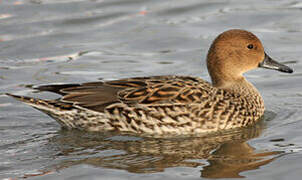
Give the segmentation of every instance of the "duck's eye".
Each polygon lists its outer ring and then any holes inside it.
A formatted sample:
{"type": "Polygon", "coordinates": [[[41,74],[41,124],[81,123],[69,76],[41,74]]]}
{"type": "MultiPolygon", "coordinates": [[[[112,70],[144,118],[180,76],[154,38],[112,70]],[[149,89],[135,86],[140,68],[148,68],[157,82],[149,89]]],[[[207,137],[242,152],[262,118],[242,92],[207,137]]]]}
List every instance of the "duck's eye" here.
{"type": "Polygon", "coordinates": [[[253,49],[254,48],[253,44],[250,44],[246,47],[249,49],[253,49]]]}

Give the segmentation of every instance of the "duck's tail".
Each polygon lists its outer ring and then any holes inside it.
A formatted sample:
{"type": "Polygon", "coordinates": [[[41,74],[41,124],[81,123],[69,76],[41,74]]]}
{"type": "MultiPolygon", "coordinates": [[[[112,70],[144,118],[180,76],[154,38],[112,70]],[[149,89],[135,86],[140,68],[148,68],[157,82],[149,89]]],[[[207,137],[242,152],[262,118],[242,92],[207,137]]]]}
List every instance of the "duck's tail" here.
{"type": "Polygon", "coordinates": [[[8,96],[15,98],[15,99],[25,103],[38,109],[46,109],[44,108],[49,106],[49,105],[47,101],[48,100],[43,100],[35,98],[24,96],[16,95],[8,93],[4,93],[8,96]]]}
{"type": "Polygon", "coordinates": [[[67,127],[70,128],[74,126],[73,123],[68,122],[64,119],[66,118],[62,118],[63,114],[67,112],[71,112],[73,110],[71,104],[60,102],[56,100],[43,100],[41,99],[24,96],[16,95],[8,93],[5,93],[6,95],[14,98],[39,110],[45,113],[53,118],[60,123],[63,127],[67,127]]]}
{"type": "Polygon", "coordinates": [[[54,109],[59,110],[57,109],[64,110],[71,110],[69,109],[73,106],[72,105],[68,103],[64,103],[54,100],[43,100],[41,99],[24,96],[16,95],[8,93],[4,93],[8,96],[15,98],[15,99],[27,104],[39,110],[44,111],[53,111],[54,109]]]}
{"type": "Polygon", "coordinates": [[[65,102],[58,100],[46,100],[35,98],[30,97],[22,96],[6,93],[6,95],[10,96],[35,108],[45,113],[56,120],[63,128],[71,129],[75,128],[76,129],[92,131],[109,130],[114,130],[113,126],[110,125],[110,120],[104,114],[80,107],[71,103],[65,102]]]}

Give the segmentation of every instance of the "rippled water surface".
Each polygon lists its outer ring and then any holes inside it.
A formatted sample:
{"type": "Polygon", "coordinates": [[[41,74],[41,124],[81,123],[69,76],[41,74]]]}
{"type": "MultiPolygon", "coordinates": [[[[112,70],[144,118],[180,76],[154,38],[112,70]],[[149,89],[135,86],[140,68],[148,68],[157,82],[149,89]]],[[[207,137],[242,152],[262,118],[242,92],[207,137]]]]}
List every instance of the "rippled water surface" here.
{"type": "Polygon", "coordinates": [[[61,130],[59,125],[51,118],[30,107],[0,94],[0,178],[69,179],[183,179],[218,178],[277,179],[300,179],[302,174],[301,170],[302,154],[302,75],[301,66],[302,48],[302,1],[274,0],[259,1],[221,0],[202,1],[198,0],[27,0],[1,0],[0,8],[0,93],[9,92],[22,95],[52,98],[57,96],[47,93],[35,93],[27,86],[59,82],[63,83],[93,81],[100,79],[109,80],[127,77],[171,74],[199,76],[209,80],[205,64],[205,57],[211,41],[221,32],[231,28],[242,28],[253,32],[261,39],[268,53],[276,59],[294,68],[295,74],[282,74],[278,72],[260,69],[249,72],[245,75],[259,90],[263,96],[267,109],[263,121],[253,127],[213,135],[201,138],[194,137],[165,139],[146,138],[104,133],[96,134],[61,130]]]}

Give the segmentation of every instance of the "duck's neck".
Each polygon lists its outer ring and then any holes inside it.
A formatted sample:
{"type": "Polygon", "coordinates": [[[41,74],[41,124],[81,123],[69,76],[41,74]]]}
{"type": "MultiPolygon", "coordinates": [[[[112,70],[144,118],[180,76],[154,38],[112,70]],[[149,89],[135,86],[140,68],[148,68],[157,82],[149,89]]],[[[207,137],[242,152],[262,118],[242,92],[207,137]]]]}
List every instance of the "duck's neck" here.
{"type": "Polygon", "coordinates": [[[220,89],[223,89],[229,92],[237,94],[241,94],[240,95],[252,100],[253,99],[257,98],[258,100],[262,101],[261,95],[260,94],[256,88],[242,76],[233,81],[230,82],[218,83],[212,85],[220,89]]]}

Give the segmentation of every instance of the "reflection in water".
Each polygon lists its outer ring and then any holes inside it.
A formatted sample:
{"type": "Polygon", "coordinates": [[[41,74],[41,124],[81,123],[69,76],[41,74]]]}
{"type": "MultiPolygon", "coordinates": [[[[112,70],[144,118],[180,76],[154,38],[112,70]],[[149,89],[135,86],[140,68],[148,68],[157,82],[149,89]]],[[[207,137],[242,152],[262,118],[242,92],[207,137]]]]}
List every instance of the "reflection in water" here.
{"type": "Polygon", "coordinates": [[[253,127],[235,130],[203,137],[193,137],[171,138],[167,139],[126,136],[121,136],[109,134],[94,134],[76,131],[61,131],[57,136],[50,139],[49,142],[51,146],[58,146],[60,153],[56,155],[56,159],[64,158],[55,165],[55,169],[58,170],[81,164],[88,164],[97,167],[102,167],[116,169],[121,169],[136,173],[146,173],[161,172],[170,167],[200,167],[202,177],[212,178],[235,177],[243,177],[238,174],[248,170],[256,169],[274,160],[280,152],[258,152],[245,141],[259,136],[263,127],[263,123],[260,123],[253,127]],[[201,160],[207,163],[202,163],[201,160]]]}

